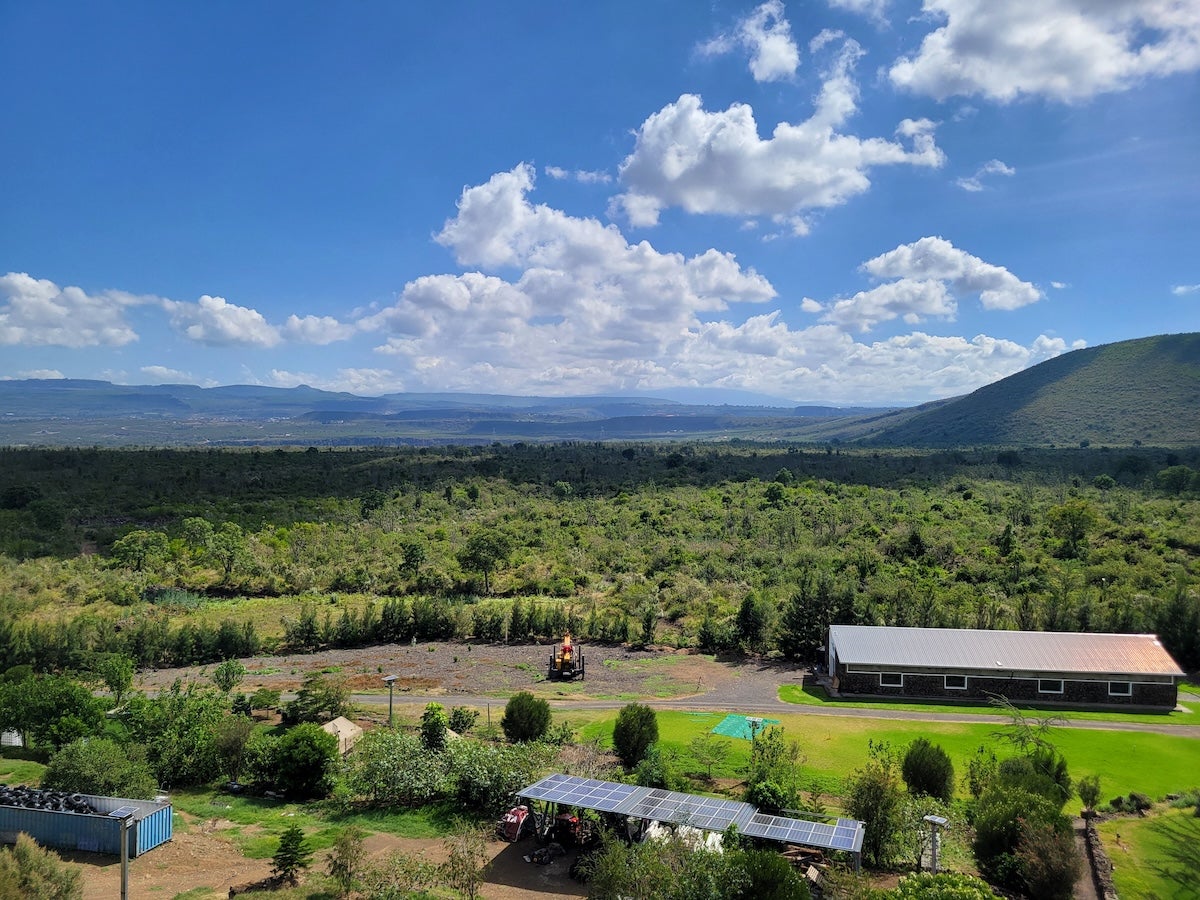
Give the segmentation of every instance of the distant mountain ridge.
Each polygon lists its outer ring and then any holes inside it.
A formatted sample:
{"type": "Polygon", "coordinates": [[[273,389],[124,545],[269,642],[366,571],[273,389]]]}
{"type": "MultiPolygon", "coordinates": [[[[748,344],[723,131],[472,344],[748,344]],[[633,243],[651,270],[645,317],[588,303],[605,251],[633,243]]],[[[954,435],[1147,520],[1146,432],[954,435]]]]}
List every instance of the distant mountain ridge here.
{"type": "Polygon", "coordinates": [[[986,445],[1071,446],[1093,444],[1128,446],[1140,443],[1156,445],[1200,444],[1200,332],[1134,339],[1070,352],[978,389],[965,397],[877,418],[874,433],[858,435],[876,444],[922,447],[956,447],[986,445]]]}
{"type": "Polygon", "coordinates": [[[243,385],[203,388],[193,385],[130,386],[76,379],[0,381],[0,445],[196,446],[259,446],[482,443],[497,440],[756,440],[940,448],[992,446],[1200,445],[1200,332],[1136,339],[1067,353],[962,396],[905,409],[841,407],[817,404],[776,407],[777,397],[733,391],[680,389],[674,397],[604,395],[560,397],[440,393],[397,393],[371,398],[303,386],[283,388],[243,385]],[[688,403],[680,397],[757,401],[764,403],[688,403]]]}
{"type": "Polygon", "coordinates": [[[780,422],[794,426],[798,420],[846,418],[880,410],[815,405],[780,407],[778,398],[733,391],[694,394],[713,398],[766,401],[768,405],[701,404],[654,396],[579,396],[559,397],[440,393],[397,393],[374,397],[324,391],[303,385],[291,388],[238,385],[205,388],[187,384],[119,385],[97,380],[66,379],[0,380],[0,445],[223,445],[342,444],[482,442],[488,440],[675,440],[760,436],[764,429],[777,434],[780,422]]]}

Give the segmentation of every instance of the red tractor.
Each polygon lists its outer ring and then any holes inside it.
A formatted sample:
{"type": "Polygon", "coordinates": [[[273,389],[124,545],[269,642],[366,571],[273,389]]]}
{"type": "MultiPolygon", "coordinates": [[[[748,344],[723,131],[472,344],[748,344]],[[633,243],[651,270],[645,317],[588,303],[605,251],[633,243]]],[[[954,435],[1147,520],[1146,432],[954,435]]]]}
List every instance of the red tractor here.
{"type": "Polygon", "coordinates": [[[548,680],[572,680],[577,677],[581,679],[585,678],[585,662],[584,655],[573,645],[571,636],[568,632],[565,636],[561,645],[551,652],[548,671],[548,680]]]}

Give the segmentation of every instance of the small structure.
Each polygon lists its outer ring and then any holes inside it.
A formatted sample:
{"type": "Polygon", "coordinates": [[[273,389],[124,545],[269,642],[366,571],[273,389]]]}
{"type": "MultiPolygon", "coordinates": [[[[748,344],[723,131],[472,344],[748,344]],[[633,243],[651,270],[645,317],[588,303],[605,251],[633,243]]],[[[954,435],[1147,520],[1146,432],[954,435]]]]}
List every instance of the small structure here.
{"type": "Polygon", "coordinates": [[[46,807],[0,805],[0,843],[15,843],[18,834],[24,832],[41,845],[61,849],[121,855],[121,834],[125,831],[128,857],[136,857],[171,839],[173,835],[173,809],[168,801],[151,801],[76,794],[70,796],[76,808],[87,808],[86,812],[46,807]],[[122,817],[114,817],[110,814],[123,809],[122,817]]]}
{"type": "Polygon", "coordinates": [[[827,661],[835,692],[845,695],[981,701],[997,694],[1017,703],[1083,704],[1170,709],[1177,704],[1177,683],[1184,673],[1153,634],[1104,634],[836,625],[830,627],[827,661]]]}
{"type": "Polygon", "coordinates": [[[364,733],[362,728],[344,717],[340,716],[320,726],[324,731],[337,737],[339,753],[345,757],[362,737],[364,733]]]}

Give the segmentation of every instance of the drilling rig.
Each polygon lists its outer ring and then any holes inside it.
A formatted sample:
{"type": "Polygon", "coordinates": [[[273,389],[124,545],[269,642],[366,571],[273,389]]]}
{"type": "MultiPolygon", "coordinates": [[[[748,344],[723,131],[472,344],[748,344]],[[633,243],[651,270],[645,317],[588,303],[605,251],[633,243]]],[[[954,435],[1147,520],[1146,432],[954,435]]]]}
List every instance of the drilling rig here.
{"type": "Polygon", "coordinates": [[[548,680],[572,680],[577,677],[581,679],[585,678],[585,661],[583,653],[573,644],[571,636],[568,632],[559,646],[551,652],[548,671],[548,680]]]}

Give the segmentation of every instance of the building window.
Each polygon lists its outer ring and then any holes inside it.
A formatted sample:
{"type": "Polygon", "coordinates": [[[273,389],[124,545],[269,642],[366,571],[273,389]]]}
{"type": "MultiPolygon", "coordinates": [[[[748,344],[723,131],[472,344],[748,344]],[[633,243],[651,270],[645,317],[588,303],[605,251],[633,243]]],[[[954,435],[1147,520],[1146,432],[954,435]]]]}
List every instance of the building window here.
{"type": "Polygon", "coordinates": [[[903,686],[903,675],[900,673],[880,673],[879,680],[881,687],[891,687],[898,688],[903,686]]]}
{"type": "Polygon", "coordinates": [[[1109,682],[1108,689],[1109,696],[1124,697],[1132,697],[1132,683],[1128,682],[1109,682]]]}
{"type": "Polygon", "coordinates": [[[967,690],[967,676],[963,675],[944,675],[944,687],[948,690],[967,690]]]}
{"type": "Polygon", "coordinates": [[[1039,693],[1063,694],[1063,681],[1060,679],[1039,679],[1038,686],[1039,693]]]}

